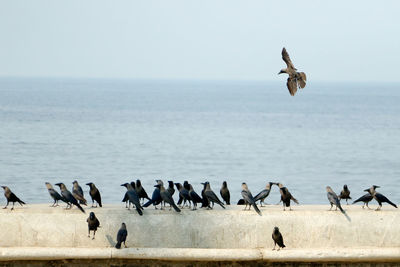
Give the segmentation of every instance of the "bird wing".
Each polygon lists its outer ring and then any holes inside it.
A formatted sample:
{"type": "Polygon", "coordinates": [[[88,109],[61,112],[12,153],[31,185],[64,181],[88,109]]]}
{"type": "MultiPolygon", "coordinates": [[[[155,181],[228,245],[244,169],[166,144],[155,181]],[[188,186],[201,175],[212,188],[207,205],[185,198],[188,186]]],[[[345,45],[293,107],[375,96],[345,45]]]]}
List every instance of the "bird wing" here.
{"type": "Polygon", "coordinates": [[[191,191],[189,194],[191,198],[194,202],[200,203],[202,202],[202,198],[194,191],[191,191]]]}
{"type": "Polygon", "coordinates": [[[297,91],[297,84],[295,79],[290,77],[289,75],[289,78],[287,80],[287,86],[289,91],[292,96],[294,96],[297,91]]]}
{"type": "Polygon", "coordinates": [[[298,70],[294,67],[293,63],[292,63],[288,53],[284,47],[282,50],[282,58],[286,64],[288,68],[293,68],[291,69],[298,70]]]}
{"type": "Polygon", "coordinates": [[[267,189],[265,189],[263,190],[254,197],[254,201],[257,201],[262,199],[266,197],[268,192],[267,189]]]}
{"type": "Polygon", "coordinates": [[[304,72],[300,72],[298,73],[300,77],[298,80],[298,81],[300,88],[304,88],[306,85],[306,74],[304,72]]]}
{"type": "Polygon", "coordinates": [[[335,204],[336,205],[340,204],[340,203],[337,196],[330,192],[327,193],[328,200],[329,200],[331,204],[335,204]]]}
{"type": "Polygon", "coordinates": [[[243,198],[246,202],[250,204],[254,204],[255,203],[254,199],[249,191],[243,190],[241,193],[243,198]]]}

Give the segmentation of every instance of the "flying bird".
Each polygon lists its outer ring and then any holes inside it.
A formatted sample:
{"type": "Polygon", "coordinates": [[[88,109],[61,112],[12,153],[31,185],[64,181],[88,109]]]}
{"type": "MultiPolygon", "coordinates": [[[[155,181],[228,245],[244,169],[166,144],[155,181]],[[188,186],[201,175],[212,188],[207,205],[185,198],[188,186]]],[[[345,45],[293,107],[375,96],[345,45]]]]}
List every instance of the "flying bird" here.
{"type": "Polygon", "coordinates": [[[289,91],[292,96],[294,96],[297,90],[297,88],[303,89],[306,85],[306,74],[303,72],[297,72],[297,70],[294,66],[285,48],[283,48],[282,51],[282,58],[285,62],[287,66],[287,68],[283,69],[277,74],[287,73],[289,76],[287,80],[287,86],[289,91]]]}

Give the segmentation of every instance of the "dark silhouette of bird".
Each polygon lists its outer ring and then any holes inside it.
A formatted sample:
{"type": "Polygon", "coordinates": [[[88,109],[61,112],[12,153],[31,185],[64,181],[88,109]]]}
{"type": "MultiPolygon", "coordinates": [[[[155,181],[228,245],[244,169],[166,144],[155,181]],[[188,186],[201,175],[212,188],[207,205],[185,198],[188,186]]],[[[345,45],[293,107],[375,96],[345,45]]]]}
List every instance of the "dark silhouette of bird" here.
{"type": "Polygon", "coordinates": [[[66,209],[70,209],[72,206],[73,205],[77,206],[83,213],[85,213],[84,209],[81,207],[77,200],[70,191],[67,190],[66,186],[62,183],[58,183],[54,185],[56,185],[60,187],[61,194],[63,198],[67,201],[67,205],[66,209]]]}
{"type": "MultiPolygon", "coordinates": [[[[121,202],[125,202],[127,210],[128,209],[130,209],[130,204],[128,194],[126,190],[124,197],[121,202]]],[[[131,184],[132,188],[136,190],[136,187],[135,182],[132,181],[131,184]]]]}
{"type": "MultiPolygon", "coordinates": [[[[172,206],[176,212],[181,212],[181,211],[175,203],[172,197],[169,192],[165,189],[162,183],[160,183],[154,186],[157,187],[160,189],[160,194],[163,201],[169,204],[170,204],[170,210],[172,206]]],[[[161,205],[161,209],[163,209],[162,207],[161,205]]]]}
{"type": "Polygon", "coordinates": [[[210,204],[208,199],[205,194],[206,187],[207,187],[206,183],[201,183],[203,184],[203,188],[201,192],[202,201],[202,205],[201,208],[207,208],[208,210],[209,204],[210,204]]]}
{"type": "Polygon", "coordinates": [[[189,209],[191,206],[191,199],[189,194],[190,186],[188,191],[184,186],[183,186],[179,183],[175,183],[176,187],[179,192],[180,199],[184,200],[183,201],[182,203],[182,200],[179,204],[179,200],[178,203],[178,207],[181,203],[181,208],[183,208],[188,201],[189,205],[189,209]]]}
{"type": "Polygon", "coordinates": [[[278,244],[278,249],[279,251],[281,247],[282,248],[287,247],[284,244],[282,234],[280,232],[278,227],[274,227],[274,229],[272,233],[272,238],[274,242],[274,248],[271,250],[275,250],[276,245],[278,244]]]}
{"type": "Polygon", "coordinates": [[[285,48],[283,48],[282,51],[282,58],[286,64],[287,68],[281,70],[278,74],[287,73],[289,76],[287,80],[287,87],[291,95],[294,96],[297,90],[297,88],[303,89],[306,85],[306,74],[303,72],[297,72],[297,70],[294,66],[285,48]]]}
{"type": "Polygon", "coordinates": [[[11,209],[12,211],[14,208],[15,201],[16,202],[18,202],[21,206],[26,203],[18,198],[9,188],[10,187],[5,186],[1,186],[4,190],[4,196],[6,197],[7,203],[5,207],[2,209],[7,209],[10,201],[11,203],[12,201],[13,205],[11,209]]]}
{"type": "Polygon", "coordinates": [[[343,187],[343,189],[340,194],[339,197],[340,201],[341,199],[345,199],[347,204],[348,204],[348,199],[353,199],[350,196],[350,192],[347,185],[345,184],[343,187]]]}
{"type": "Polygon", "coordinates": [[[90,188],[89,194],[90,194],[92,201],[92,207],[94,207],[94,201],[96,201],[96,206],[95,206],[97,209],[97,202],[100,207],[102,207],[102,205],[101,196],[99,191],[95,185],[95,184],[90,182],[90,183],[85,184],[88,185],[90,188]]]}
{"type": "Polygon", "coordinates": [[[242,183],[242,190],[241,194],[244,200],[246,205],[244,210],[246,210],[246,209],[249,204],[249,210],[252,205],[254,209],[261,217],[262,214],[260,210],[259,210],[253,197],[246,183],[242,183]]]}
{"type": "Polygon", "coordinates": [[[291,204],[291,200],[293,201],[297,204],[299,204],[298,200],[294,198],[286,187],[285,187],[280,183],[274,183],[280,188],[281,200],[283,202],[284,212],[286,207],[289,207],[290,210],[292,210],[290,204],[291,204]]]}
{"type": "Polygon", "coordinates": [[[209,182],[204,182],[206,183],[201,183],[205,185],[205,189],[204,193],[207,198],[209,202],[209,204],[212,203],[212,206],[208,205],[208,209],[213,209],[215,203],[219,204],[221,207],[225,209],[225,207],[224,205],[217,196],[212,190],[209,182]]]}
{"type": "Polygon", "coordinates": [[[364,195],[359,198],[352,203],[353,204],[357,203],[358,202],[363,202],[363,204],[362,208],[364,209],[365,204],[369,210],[370,209],[368,205],[368,204],[373,198],[373,196],[369,193],[368,193],[364,195]]]}
{"type": "Polygon", "coordinates": [[[53,187],[50,183],[46,182],[45,184],[47,188],[50,195],[54,201],[53,205],[50,206],[53,207],[58,206],[58,201],[60,200],[64,202],[67,202],[53,187]]]}
{"type": "Polygon", "coordinates": [[[78,200],[80,204],[87,205],[87,202],[85,198],[84,199],[84,194],[82,189],[81,187],[76,180],[73,183],[72,193],[74,197],[74,198],[78,200]]]}
{"type": "Polygon", "coordinates": [[[126,244],[126,240],[128,233],[126,228],[126,224],[124,223],[122,223],[121,227],[118,232],[117,235],[117,244],[114,246],[118,249],[122,248],[121,247],[121,244],[124,243],[125,248],[127,248],[126,244]]]}
{"type": "Polygon", "coordinates": [[[193,204],[193,210],[196,210],[197,208],[197,203],[202,203],[202,199],[194,190],[192,185],[190,183],[189,188],[189,195],[193,204]]]}
{"type": "Polygon", "coordinates": [[[245,205],[245,200],[243,199],[239,199],[237,203],[237,205],[245,205]]]}
{"type": "Polygon", "coordinates": [[[227,182],[225,181],[223,181],[222,186],[220,190],[220,194],[223,200],[224,200],[226,205],[230,205],[230,192],[227,186],[227,182]]]}
{"type": "Polygon", "coordinates": [[[136,210],[141,217],[143,214],[142,209],[143,211],[143,207],[140,205],[140,201],[135,189],[134,189],[130,183],[126,183],[121,185],[127,188],[127,194],[129,201],[128,210],[130,210],[130,204],[132,204],[135,206],[136,210]]]}
{"type": "Polygon", "coordinates": [[[98,219],[96,217],[94,213],[95,212],[90,212],[90,214],[87,220],[88,226],[88,236],[90,239],[90,231],[93,231],[93,238],[91,239],[95,239],[95,234],[97,230],[98,227],[100,227],[100,223],[98,219]]]}
{"type": "Polygon", "coordinates": [[[136,191],[139,198],[140,200],[141,198],[144,204],[144,199],[146,199],[150,200],[150,199],[147,194],[147,193],[143,187],[140,180],[138,179],[136,182],[136,191]]]}
{"type": "Polygon", "coordinates": [[[374,185],[370,188],[363,191],[365,191],[371,194],[376,201],[378,202],[379,206],[376,210],[378,211],[381,210],[382,206],[382,203],[386,203],[385,202],[391,205],[396,208],[398,208],[397,205],[396,205],[387,198],[387,197],[380,193],[376,192],[376,188],[379,188],[379,186],[374,185]]]}
{"type": "Polygon", "coordinates": [[[267,182],[266,188],[259,193],[254,197],[254,200],[255,202],[260,201],[260,204],[262,208],[263,206],[264,200],[269,196],[271,189],[272,185],[274,184],[273,182],[269,182],[268,184],[267,182]]]}
{"type": "MultiPolygon", "coordinates": [[[[151,205],[152,204],[154,205],[155,209],[157,209],[157,205],[160,204],[161,204],[162,200],[160,192],[160,189],[157,187],[156,186],[153,192],[152,197],[152,198],[143,205],[143,207],[147,207],[151,205]]],[[[163,182],[161,180],[157,180],[155,181],[159,184],[163,182]]]]}

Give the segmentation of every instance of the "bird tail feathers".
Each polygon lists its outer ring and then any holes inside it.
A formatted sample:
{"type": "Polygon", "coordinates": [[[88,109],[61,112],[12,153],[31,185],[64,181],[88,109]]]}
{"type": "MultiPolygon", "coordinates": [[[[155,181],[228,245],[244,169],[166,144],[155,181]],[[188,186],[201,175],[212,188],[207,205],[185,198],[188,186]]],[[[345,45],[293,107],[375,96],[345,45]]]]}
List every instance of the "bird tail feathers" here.
{"type": "Polygon", "coordinates": [[[261,212],[255,203],[252,204],[254,205],[252,205],[255,211],[261,216],[262,216],[262,213],[261,212]]]}

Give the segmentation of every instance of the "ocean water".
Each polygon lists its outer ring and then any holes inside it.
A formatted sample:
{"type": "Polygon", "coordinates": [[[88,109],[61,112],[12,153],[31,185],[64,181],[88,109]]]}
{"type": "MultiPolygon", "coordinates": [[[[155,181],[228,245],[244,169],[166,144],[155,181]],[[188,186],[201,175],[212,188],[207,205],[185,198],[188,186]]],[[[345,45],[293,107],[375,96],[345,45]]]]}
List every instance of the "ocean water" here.
{"type": "MultiPolygon", "coordinates": [[[[305,89],[290,97],[284,82],[188,81],[148,81],[61,79],[23,79],[1,78],[0,86],[0,185],[7,185],[22,199],[29,203],[51,203],[44,182],[64,182],[70,189],[73,180],[77,179],[87,194],[88,188],[85,183],[94,182],[102,193],[103,203],[118,203],[126,191],[119,184],[139,178],[150,196],[156,179],[182,181],[188,180],[198,192],[202,189],[201,182],[210,181],[212,189],[218,194],[222,181],[227,180],[233,203],[240,198],[241,183],[246,182],[254,195],[264,188],[268,181],[282,182],[302,204],[327,203],[325,187],[329,184],[338,194],[344,184],[348,184],[353,199],[364,194],[363,190],[374,184],[382,186],[379,191],[398,204],[400,199],[400,84],[336,83],[309,83],[305,89]]],[[[266,202],[275,204],[279,199],[279,190],[275,186],[266,202]]],[[[5,198],[1,198],[0,203],[5,203],[5,198]]]]}

